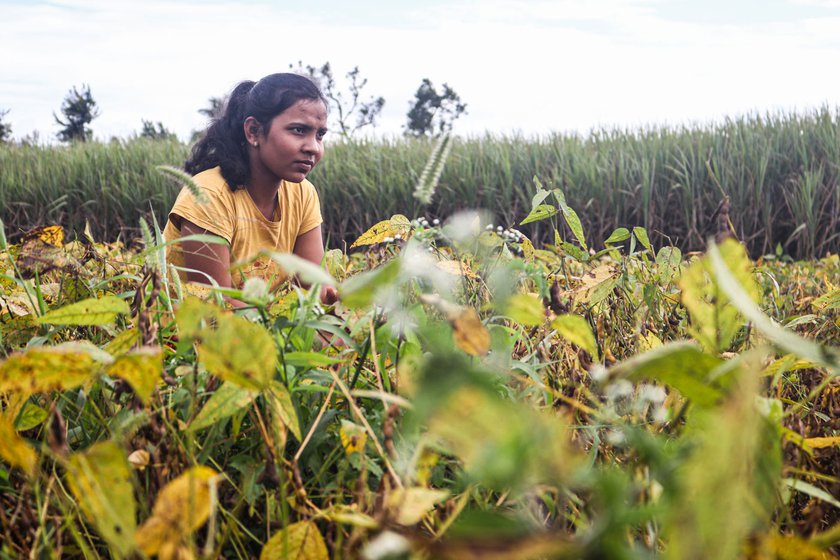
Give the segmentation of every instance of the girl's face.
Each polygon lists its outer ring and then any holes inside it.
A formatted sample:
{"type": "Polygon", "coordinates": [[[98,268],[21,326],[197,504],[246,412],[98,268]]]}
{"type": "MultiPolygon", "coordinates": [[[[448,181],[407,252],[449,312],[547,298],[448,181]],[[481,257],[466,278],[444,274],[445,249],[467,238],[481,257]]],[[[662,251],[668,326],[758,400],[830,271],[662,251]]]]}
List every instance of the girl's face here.
{"type": "Polygon", "coordinates": [[[251,152],[252,176],[264,176],[300,183],[320,160],[323,154],[323,138],[327,131],[327,109],[321,100],[301,99],[280,114],[274,117],[266,133],[262,130],[258,129],[256,134],[249,134],[249,127],[253,133],[251,118],[245,120],[246,136],[252,147],[251,152]]]}

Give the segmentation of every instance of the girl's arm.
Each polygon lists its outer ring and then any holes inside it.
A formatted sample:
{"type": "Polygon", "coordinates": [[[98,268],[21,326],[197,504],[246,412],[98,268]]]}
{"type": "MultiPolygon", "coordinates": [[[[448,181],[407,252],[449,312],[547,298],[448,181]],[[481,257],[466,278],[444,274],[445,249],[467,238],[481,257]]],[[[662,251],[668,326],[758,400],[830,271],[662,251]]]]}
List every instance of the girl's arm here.
{"type": "MultiPolygon", "coordinates": [[[[183,241],[181,245],[185,268],[192,269],[187,271],[187,280],[203,284],[210,284],[208,276],[212,278],[220,287],[228,288],[232,286],[232,281],[230,271],[230,251],[228,246],[224,244],[211,244],[199,241],[183,241]]],[[[218,235],[213,232],[200,227],[182,217],[181,230],[181,236],[200,234],[218,235]]],[[[228,297],[224,298],[234,307],[243,307],[247,305],[243,302],[228,297]]]]}
{"type": "MultiPolygon", "coordinates": [[[[320,266],[323,260],[324,254],[324,247],[320,225],[307,232],[297,237],[293,251],[296,255],[320,266]]],[[[320,295],[321,301],[325,304],[330,304],[335,303],[338,299],[338,294],[336,289],[331,286],[323,286],[320,295]]]]}

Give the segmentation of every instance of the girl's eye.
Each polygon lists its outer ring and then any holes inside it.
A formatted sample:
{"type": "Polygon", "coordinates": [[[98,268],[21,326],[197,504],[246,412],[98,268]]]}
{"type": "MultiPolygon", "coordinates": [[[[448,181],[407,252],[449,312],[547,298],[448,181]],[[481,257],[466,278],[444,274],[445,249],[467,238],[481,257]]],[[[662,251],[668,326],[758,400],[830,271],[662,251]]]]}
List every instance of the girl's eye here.
{"type": "Polygon", "coordinates": [[[301,127],[292,127],[291,130],[296,133],[299,134],[300,134],[304,133],[304,129],[301,127]]]}
{"type": "Polygon", "coordinates": [[[327,132],[328,131],[318,131],[317,133],[317,137],[319,140],[324,138],[327,132]]]}

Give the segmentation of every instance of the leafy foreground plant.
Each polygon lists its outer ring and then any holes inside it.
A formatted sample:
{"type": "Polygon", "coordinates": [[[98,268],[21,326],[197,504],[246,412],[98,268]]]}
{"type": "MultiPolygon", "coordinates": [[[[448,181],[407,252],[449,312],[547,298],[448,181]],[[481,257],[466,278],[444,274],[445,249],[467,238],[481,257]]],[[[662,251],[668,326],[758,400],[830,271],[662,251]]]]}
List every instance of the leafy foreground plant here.
{"type": "Polygon", "coordinates": [[[795,329],[809,328],[825,341],[837,339],[837,259],[785,266],[774,261],[755,268],[738,244],[730,241],[686,262],[675,248],[653,249],[643,228],[615,230],[601,252],[592,249],[562,192],[539,187],[530,219],[555,219],[556,244],[539,250],[515,229],[495,228],[476,214],[454,216],[442,226],[396,216],[373,227],[355,243],[365,251],[327,254],[329,274],[290,255],[267,254],[308,284],[337,283],[343,303],[323,311],[315,290],[273,289],[254,279],[238,291],[179,284],[175,272],[161,265],[159,239],[146,227],[147,250],[140,252],[87,240],[64,243],[58,227],[36,231],[13,247],[0,238],[2,295],[0,385],[0,512],[2,557],[343,558],[817,558],[826,557],[840,538],[833,494],[838,483],[835,425],[814,423],[815,415],[831,420],[837,365],[835,350],[772,323],[762,308],[795,329]],[[245,313],[228,311],[216,301],[221,292],[252,304],[245,313]]]}

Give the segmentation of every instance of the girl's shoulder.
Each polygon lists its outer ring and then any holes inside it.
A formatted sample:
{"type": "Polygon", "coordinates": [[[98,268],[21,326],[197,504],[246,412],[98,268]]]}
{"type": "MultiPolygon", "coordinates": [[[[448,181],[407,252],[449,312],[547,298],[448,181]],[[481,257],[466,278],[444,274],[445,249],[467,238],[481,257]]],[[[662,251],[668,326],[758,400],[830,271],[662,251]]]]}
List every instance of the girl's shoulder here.
{"type": "Polygon", "coordinates": [[[227,182],[222,175],[220,167],[214,167],[201,172],[193,176],[193,181],[209,194],[216,195],[232,194],[234,192],[230,188],[227,182]]]}

